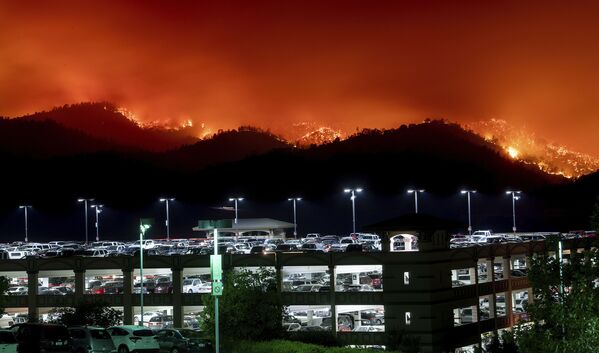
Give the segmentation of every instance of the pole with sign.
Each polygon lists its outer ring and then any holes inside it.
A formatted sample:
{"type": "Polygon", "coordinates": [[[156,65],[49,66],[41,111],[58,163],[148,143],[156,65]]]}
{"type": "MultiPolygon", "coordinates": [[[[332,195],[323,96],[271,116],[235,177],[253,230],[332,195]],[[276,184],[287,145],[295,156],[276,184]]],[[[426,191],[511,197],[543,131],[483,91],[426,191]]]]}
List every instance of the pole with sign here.
{"type": "Polygon", "coordinates": [[[218,228],[232,228],[233,224],[232,220],[204,220],[199,222],[199,227],[203,229],[212,229],[214,233],[213,239],[214,255],[210,255],[210,264],[212,284],[211,295],[214,296],[215,304],[215,339],[216,353],[220,352],[219,321],[219,296],[221,296],[223,291],[222,274],[222,256],[218,254],[218,228]]]}
{"type": "Polygon", "coordinates": [[[141,280],[140,287],[140,313],[141,311],[140,320],[138,325],[143,326],[144,320],[143,315],[144,317],[144,304],[143,299],[144,291],[143,268],[143,240],[145,233],[151,226],[152,221],[147,219],[140,219],[140,234],[139,243],[140,251],[139,249],[140,261],[140,276],[141,280]]]}

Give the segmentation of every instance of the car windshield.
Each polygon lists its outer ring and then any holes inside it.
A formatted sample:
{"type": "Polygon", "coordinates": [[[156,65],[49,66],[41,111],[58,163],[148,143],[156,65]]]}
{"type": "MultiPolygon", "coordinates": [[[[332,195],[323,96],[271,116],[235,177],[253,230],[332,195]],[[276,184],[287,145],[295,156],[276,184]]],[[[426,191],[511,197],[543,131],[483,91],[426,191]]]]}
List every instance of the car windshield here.
{"type": "Polygon", "coordinates": [[[147,329],[143,329],[141,330],[137,330],[133,331],[133,335],[135,336],[144,337],[154,336],[152,330],[147,329]]]}
{"type": "Polygon", "coordinates": [[[107,331],[103,329],[102,330],[96,329],[91,329],[90,332],[91,337],[97,339],[111,339],[111,338],[107,331]]]}
{"type": "Polygon", "coordinates": [[[184,280],[183,283],[183,285],[190,285],[192,284],[192,280],[184,280]]]}

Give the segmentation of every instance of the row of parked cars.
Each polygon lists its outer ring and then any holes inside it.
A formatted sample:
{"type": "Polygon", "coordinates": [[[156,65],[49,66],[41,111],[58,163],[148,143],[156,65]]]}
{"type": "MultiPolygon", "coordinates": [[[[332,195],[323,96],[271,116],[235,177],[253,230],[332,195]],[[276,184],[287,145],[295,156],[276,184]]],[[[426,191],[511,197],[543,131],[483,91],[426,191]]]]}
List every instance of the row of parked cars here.
{"type": "MultiPolygon", "coordinates": [[[[169,294],[173,292],[173,283],[170,275],[162,275],[158,276],[151,276],[145,277],[143,283],[138,279],[133,285],[132,292],[135,294],[145,293],[143,294],[169,294]]],[[[104,277],[100,276],[90,279],[86,283],[86,294],[120,294],[124,292],[124,279],[120,274],[113,276],[108,276],[104,277]]],[[[210,274],[203,275],[191,275],[183,278],[182,285],[182,293],[207,293],[211,292],[210,274]]]]}
{"type": "MultiPolygon", "coordinates": [[[[366,271],[368,272],[350,273],[338,273],[335,283],[335,292],[369,292],[383,290],[383,285],[382,274],[378,271],[366,271]]],[[[301,292],[330,292],[330,275],[325,272],[317,272],[308,274],[296,273],[290,274],[283,279],[282,286],[282,291],[301,292]]]]}
{"type": "MultiPolygon", "coordinates": [[[[337,314],[337,331],[342,332],[379,332],[384,331],[384,323],[385,325],[384,313],[374,310],[366,310],[359,313],[355,312],[341,313],[337,314]]],[[[296,311],[286,315],[284,319],[283,327],[285,331],[291,332],[296,331],[330,331],[333,324],[332,319],[329,312],[324,312],[314,311],[311,316],[305,311],[296,311]]]]}
{"type": "Polygon", "coordinates": [[[0,330],[0,352],[13,353],[102,353],[128,353],[132,352],[147,353],[201,353],[214,352],[211,342],[203,337],[199,331],[183,328],[153,330],[143,326],[129,325],[117,326],[106,328],[86,326],[68,327],[57,324],[33,323],[14,324],[10,329],[0,330]]]}
{"type": "Polygon", "coordinates": [[[545,240],[550,236],[555,236],[561,239],[588,238],[593,238],[597,236],[596,231],[571,231],[567,233],[544,232],[530,233],[494,233],[490,230],[478,230],[469,235],[457,234],[452,236],[450,243],[451,248],[467,247],[484,245],[502,243],[519,243],[529,241],[541,241],[545,240]]]}
{"type": "MultiPolygon", "coordinates": [[[[69,241],[53,241],[46,243],[33,243],[15,242],[8,244],[0,244],[0,258],[7,259],[21,259],[29,256],[50,258],[55,257],[80,256],[91,257],[126,256],[133,256],[138,255],[141,248],[146,256],[159,255],[178,255],[193,254],[208,255],[214,252],[214,244],[212,239],[146,239],[141,242],[137,241],[128,242],[116,241],[102,241],[89,243],[69,241]]],[[[342,237],[335,235],[322,235],[318,233],[311,233],[300,239],[291,239],[256,237],[240,236],[242,237],[224,236],[219,238],[219,253],[248,254],[258,254],[272,252],[328,252],[357,251],[381,251],[381,244],[379,236],[375,234],[353,233],[346,237],[342,237]]]]}

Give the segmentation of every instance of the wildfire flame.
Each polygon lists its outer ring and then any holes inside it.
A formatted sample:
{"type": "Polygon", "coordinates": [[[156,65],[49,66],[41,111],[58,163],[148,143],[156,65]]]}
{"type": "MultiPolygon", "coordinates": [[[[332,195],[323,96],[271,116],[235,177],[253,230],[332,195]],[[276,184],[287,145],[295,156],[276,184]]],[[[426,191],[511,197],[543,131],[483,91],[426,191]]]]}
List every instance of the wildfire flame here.
{"type": "Polygon", "coordinates": [[[515,148],[511,146],[508,146],[506,149],[507,152],[509,156],[513,159],[518,159],[518,157],[520,154],[520,152],[515,148]]]}
{"type": "Polygon", "coordinates": [[[488,141],[497,145],[503,149],[513,159],[518,160],[524,163],[536,165],[541,170],[550,174],[560,175],[569,178],[576,178],[594,172],[599,169],[599,158],[571,150],[564,146],[554,143],[548,143],[538,138],[532,133],[523,128],[516,128],[508,124],[505,120],[497,119],[492,119],[487,121],[483,121],[472,124],[467,127],[484,138],[488,141]]]}

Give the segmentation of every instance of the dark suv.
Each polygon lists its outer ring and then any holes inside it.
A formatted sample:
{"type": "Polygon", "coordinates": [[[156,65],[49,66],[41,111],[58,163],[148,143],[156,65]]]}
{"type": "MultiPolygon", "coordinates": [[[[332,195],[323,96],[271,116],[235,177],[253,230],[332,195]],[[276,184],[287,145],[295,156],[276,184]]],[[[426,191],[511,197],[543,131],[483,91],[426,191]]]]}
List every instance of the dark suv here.
{"type": "Polygon", "coordinates": [[[188,353],[206,353],[213,352],[213,348],[210,341],[202,337],[200,332],[198,331],[187,329],[166,329],[156,332],[156,340],[158,341],[161,351],[188,353]]]}
{"type": "Polygon", "coordinates": [[[66,326],[62,325],[52,324],[27,323],[18,325],[15,336],[18,343],[17,352],[20,353],[71,353],[72,349],[72,341],[66,326]]]}

